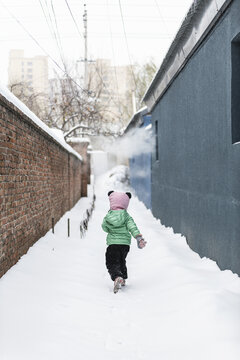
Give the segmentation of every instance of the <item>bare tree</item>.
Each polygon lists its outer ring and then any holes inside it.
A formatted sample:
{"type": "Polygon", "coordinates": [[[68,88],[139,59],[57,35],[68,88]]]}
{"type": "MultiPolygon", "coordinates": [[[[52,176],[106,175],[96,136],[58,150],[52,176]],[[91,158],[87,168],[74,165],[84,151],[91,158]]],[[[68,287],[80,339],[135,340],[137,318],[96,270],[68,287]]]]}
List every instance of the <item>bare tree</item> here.
{"type": "Polygon", "coordinates": [[[103,84],[98,84],[98,86],[93,88],[91,85],[93,77],[89,76],[89,80],[86,89],[79,85],[80,82],[78,78],[68,75],[68,74],[61,78],[58,74],[55,74],[54,79],[50,81],[50,93],[48,106],[46,109],[44,121],[50,126],[60,129],[64,132],[65,137],[72,136],[79,136],[87,131],[89,135],[96,135],[100,134],[111,135],[115,135],[116,131],[112,131],[112,126],[107,115],[111,113],[111,110],[107,104],[101,101],[101,97],[103,89],[103,84]]]}
{"type": "Polygon", "coordinates": [[[137,108],[141,108],[142,99],[155,74],[157,70],[157,65],[154,63],[153,59],[149,59],[151,60],[147,62],[142,65],[136,63],[134,66],[134,71],[136,83],[136,89],[135,93],[136,97],[137,108]]]}
{"type": "Polygon", "coordinates": [[[50,127],[56,128],[62,130],[66,138],[72,136],[79,136],[83,134],[94,135],[103,134],[107,136],[116,134],[116,131],[111,131],[111,125],[108,120],[107,114],[111,113],[111,109],[106,104],[101,101],[101,95],[103,86],[101,84],[93,91],[91,88],[91,77],[89,77],[89,83],[86,89],[79,85],[80,81],[76,76],[69,76],[70,71],[62,77],[55,72],[54,78],[49,81],[49,94],[38,93],[26,82],[14,82],[9,85],[9,89],[32,111],[50,127]]]}
{"type": "MultiPolygon", "coordinates": [[[[109,71],[114,71],[111,65],[108,69],[97,64],[92,67],[93,71],[89,71],[87,84],[81,85],[81,80],[76,72],[74,74],[71,68],[65,64],[65,75],[61,76],[55,72],[54,78],[49,81],[49,94],[38,93],[25,82],[16,82],[9,85],[10,90],[22,101],[42,120],[49,126],[55,128],[62,130],[66,138],[73,136],[92,135],[117,136],[121,134],[121,130],[132,115],[131,101],[132,97],[131,93],[125,98],[120,99],[118,94],[112,83],[114,76],[109,71]]],[[[140,101],[156,70],[156,65],[151,61],[141,66],[136,64],[134,68],[137,88],[136,89],[136,99],[139,107],[140,101]]],[[[129,82],[131,78],[130,74],[127,78],[129,82]]]]}
{"type": "Polygon", "coordinates": [[[47,97],[47,94],[39,92],[34,91],[32,87],[30,86],[28,82],[22,81],[14,81],[8,85],[10,91],[18,98],[32,111],[41,119],[44,115],[45,111],[44,110],[44,105],[46,101],[47,97]]]}

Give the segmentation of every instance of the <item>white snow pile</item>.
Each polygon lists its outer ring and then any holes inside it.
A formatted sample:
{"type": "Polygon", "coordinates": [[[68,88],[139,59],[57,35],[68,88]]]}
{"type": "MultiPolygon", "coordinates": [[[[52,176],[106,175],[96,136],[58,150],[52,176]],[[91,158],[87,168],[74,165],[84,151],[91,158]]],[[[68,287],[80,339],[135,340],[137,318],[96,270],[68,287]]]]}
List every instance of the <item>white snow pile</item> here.
{"type": "Polygon", "coordinates": [[[4,86],[0,83],[0,92],[3,97],[5,97],[8,101],[14,105],[28,117],[40,128],[49,135],[56,141],[64,148],[69,152],[75,155],[78,159],[82,161],[82,159],[81,155],[76,152],[72,147],[65,142],[62,131],[57,129],[52,129],[50,128],[41,120],[22,102],[12,93],[4,86]]]}
{"type": "Polygon", "coordinates": [[[106,186],[113,187],[113,188],[109,190],[119,191],[125,191],[130,190],[130,184],[129,169],[128,167],[124,165],[120,165],[115,167],[111,170],[106,173],[106,186]]]}
{"type": "Polygon", "coordinates": [[[96,207],[85,238],[80,239],[79,224],[84,210],[89,204],[89,198],[82,198],[77,205],[57,223],[54,234],[50,231],[33,246],[24,257],[0,279],[0,360],[7,360],[151,360],[240,360],[240,278],[230,271],[220,271],[215,262],[206,258],[202,259],[189,248],[184,237],[161,225],[137,198],[133,197],[130,202],[128,211],[134,219],[147,242],[146,248],[139,251],[133,238],[127,261],[129,276],[126,287],[116,294],[112,292],[113,285],[105,267],[106,234],[101,230],[101,222],[109,208],[107,193],[110,190],[130,190],[121,180],[124,168],[122,167],[100,177],[96,185],[96,207]],[[71,219],[71,236],[67,238],[67,218],[71,219]]]}

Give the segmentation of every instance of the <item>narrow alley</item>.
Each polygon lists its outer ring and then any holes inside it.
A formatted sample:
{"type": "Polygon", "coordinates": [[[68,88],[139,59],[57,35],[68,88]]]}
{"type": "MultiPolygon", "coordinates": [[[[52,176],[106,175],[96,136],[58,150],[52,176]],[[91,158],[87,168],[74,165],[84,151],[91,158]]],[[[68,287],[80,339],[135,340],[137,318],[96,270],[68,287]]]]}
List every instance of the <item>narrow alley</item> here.
{"type": "Polygon", "coordinates": [[[110,360],[115,359],[120,360],[201,360],[205,359],[236,360],[240,358],[240,278],[230,271],[220,271],[215,262],[205,258],[201,258],[189,248],[184,237],[173,233],[172,229],[162,226],[136,197],[132,197],[128,210],[140,229],[147,242],[146,248],[139,250],[136,245],[136,240],[132,239],[131,251],[127,259],[129,275],[126,287],[114,295],[113,286],[105,267],[105,234],[101,228],[102,220],[108,210],[107,191],[112,190],[132,191],[122,180],[124,171],[123,167],[117,167],[109,178],[109,173],[99,177],[95,187],[96,197],[96,207],[90,220],[88,230],[84,238],[80,238],[79,223],[84,211],[90,203],[90,198],[82,198],[72,210],[64,215],[56,225],[54,235],[51,230],[32,247],[0,280],[0,360],[110,360]],[[70,217],[70,237],[67,236],[67,221],[70,217]]]}

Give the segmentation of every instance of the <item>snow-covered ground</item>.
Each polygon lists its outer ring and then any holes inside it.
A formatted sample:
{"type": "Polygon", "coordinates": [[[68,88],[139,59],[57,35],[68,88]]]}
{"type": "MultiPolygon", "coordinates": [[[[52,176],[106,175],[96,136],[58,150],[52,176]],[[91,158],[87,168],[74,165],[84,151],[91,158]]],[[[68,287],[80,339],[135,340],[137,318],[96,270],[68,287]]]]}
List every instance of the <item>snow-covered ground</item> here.
{"type": "Polygon", "coordinates": [[[136,197],[130,201],[129,212],[133,217],[148,243],[145,249],[139,251],[133,238],[130,254],[127,259],[129,272],[129,278],[127,286],[116,294],[112,293],[112,283],[105,268],[105,234],[101,229],[102,220],[108,210],[107,190],[130,190],[120,182],[122,167],[120,173],[99,178],[96,187],[96,208],[90,221],[88,232],[84,238],[80,238],[79,226],[82,215],[90,200],[86,198],[81,199],[77,205],[57,223],[54,234],[50,231],[32,247],[29,251],[0,281],[0,360],[159,360],[240,360],[240,278],[230,271],[220,271],[216,264],[208,259],[202,259],[188,247],[184,238],[160,224],[136,197]],[[67,238],[67,218],[71,218],[71,237],[67,238]]]}

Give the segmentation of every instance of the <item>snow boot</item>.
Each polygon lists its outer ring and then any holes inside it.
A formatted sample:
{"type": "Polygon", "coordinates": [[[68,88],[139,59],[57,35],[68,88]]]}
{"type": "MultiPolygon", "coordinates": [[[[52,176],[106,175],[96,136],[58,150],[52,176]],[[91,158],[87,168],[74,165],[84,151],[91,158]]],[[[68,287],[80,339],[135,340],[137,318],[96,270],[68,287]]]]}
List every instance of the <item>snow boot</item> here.
{"type": "Polygon", "coordinates": [[[114,282],[114,290],[113,288],[114,293],[117,293],[120,288],[121,290],[121,287],[123,283],[123,278],[121,277],[117,277],[114,282]]]}

